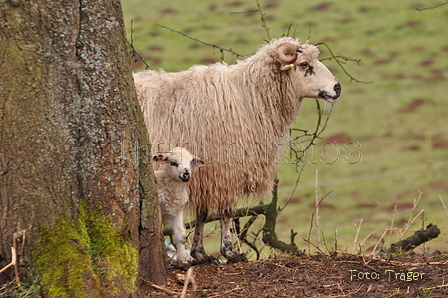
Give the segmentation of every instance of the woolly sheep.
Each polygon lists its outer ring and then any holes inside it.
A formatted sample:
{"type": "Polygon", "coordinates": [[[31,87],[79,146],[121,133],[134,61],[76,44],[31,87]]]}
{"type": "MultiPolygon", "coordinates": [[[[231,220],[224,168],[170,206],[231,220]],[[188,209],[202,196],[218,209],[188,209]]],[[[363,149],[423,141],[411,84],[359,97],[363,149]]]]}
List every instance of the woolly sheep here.
{"type": "Polygon", "coordinates": [[[172,151],[156,155],[152,158],[155,162],[166,164],[163,169],[155,172],[157,184],[157,192],[161,209],[162,219],[166,222],[170,224],[173,231],[176,248],[177,265],[180,267],[186,267],[191,259],[187,254],[185,249],[186,231],[184,224],[184,210],[188,201],[188,194],[186,184],[190,179],[192,175],[192,171],[198,166],[203,164],[204,162],[194,156],[186,149],[175,147],[172,151]]]}
{"type": "Polygon", "coordinates": [[[221,252],[229,263],[247,260],[245,256],[238,253],[233,247],[229,224],[230,218],[236,207],[237,198],[251,196],[263,199],[270,195],[276,172],[283,139],[299,114],[302,98],[321,98],[332,104],[336,102],[341,92],[341,86],[328,69],[317,59],[319,52],[317,47],[290,37],[275,39],[261,47],[256,54],[233,64],[218,63],[207,66],[195,66],[185,71],[174,73],[147,71],[134,74],[137,96],[142,109],[152,145],[153,154],[177,146],[189,149],[193,154],[202,158],[207,166],[189,182],[190,202],[196,213],[196,224],[191,254],[197,262],[209,262],[214,258],[207,255],[203,246],[203,229],[208,212],[218,212],[221,216],[221,252]]]}

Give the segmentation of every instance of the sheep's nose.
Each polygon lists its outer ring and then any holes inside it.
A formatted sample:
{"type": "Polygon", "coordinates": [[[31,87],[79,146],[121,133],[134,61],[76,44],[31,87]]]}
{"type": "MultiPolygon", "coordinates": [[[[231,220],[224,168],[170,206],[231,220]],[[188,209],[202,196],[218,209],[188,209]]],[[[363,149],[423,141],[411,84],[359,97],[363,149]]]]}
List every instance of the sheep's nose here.
{"type": "Polygon", "coordinates": [[[336,93],[336,97],[334,98],[338,98],[340,96],[341,92],[341,87],[340,83],[338,83],[334,86],[334,90],[336,93]]]}

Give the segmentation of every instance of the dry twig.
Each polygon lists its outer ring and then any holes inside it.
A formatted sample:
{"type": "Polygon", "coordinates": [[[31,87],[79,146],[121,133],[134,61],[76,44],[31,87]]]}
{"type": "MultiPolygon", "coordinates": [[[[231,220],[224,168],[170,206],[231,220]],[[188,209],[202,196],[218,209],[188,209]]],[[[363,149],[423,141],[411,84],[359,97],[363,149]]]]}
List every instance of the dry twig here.
{"type": "Polygon", "coordinates": [[[192,285],[192,290],[195,291],[197,290],[197,285],[193,273],[194,267],[190,267],[187,272],[186,277],[183,288],[181,296],[181,298],[185,298],[186,296],[188,285],[190,282],[192,285]]]}
{"type": "Polygon", "coordinates": [[[171,295],[178,295],[181,293],[174,291],[173,291],[165,287],[157,285],[148,280],[144,278],[140,277],[142,280],[152,287],[154,287],[154,288],[162,291],[167,293],[171,295]]]}

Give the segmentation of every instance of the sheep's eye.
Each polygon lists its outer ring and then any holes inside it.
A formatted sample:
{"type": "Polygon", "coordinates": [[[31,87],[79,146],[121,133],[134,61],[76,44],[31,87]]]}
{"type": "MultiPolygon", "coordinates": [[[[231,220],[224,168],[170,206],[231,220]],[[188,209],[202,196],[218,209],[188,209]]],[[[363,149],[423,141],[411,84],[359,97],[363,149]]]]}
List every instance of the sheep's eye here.
{"type": "Polygon", "coordinates": [[[179,164],[175,162],[170,162],[170,165],[173,166],[177,167],[179,164]]]}
{"type": "Polygon", "coordinates": [[[305,69],[306,68],[309,66],[308,62],[302,62],[301,64],[300,62],[300,66],[305,69]]]}

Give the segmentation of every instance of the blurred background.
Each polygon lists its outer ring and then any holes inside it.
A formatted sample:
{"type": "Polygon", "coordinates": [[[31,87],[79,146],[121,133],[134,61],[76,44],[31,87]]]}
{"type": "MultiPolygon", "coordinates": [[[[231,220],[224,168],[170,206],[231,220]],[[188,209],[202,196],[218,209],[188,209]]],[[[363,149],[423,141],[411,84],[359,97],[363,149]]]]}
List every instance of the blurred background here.
{"type": "MultiPolygon", "coordinates": [[[[297,165],[286,149],[279,170],[279,207],[288,206],[279,214],[276,230],[280,239],[289,243],[292,228],[296,233],[295,242],[299,248],[314,252],[318,246],[325,253],[337,249],[345,252],[369,254],[382,237],[386,248],[401,237],[407,237],[430,223],[437,224],[441,231],[439,237],[416,249],[418,253],[423,251],[447,250],[448,216],[448,52],[448,5],[431,8],[447,1],[438,0],[356,1],[350,0],[328,1],[266,0],[252,1],[225,0],[217,1],[151,0],[122,0],[122,4],[128,38],[136,50],[152,69],[162,69],[169,72],[184,70],[196,64],[209,64],[223,60],[230,64],[238,57],[203,44],[159,26],[163,25],[205,42],[227,48],[246,56],[252,55],[268,36],[261,19],[260,7],[271,38],[290,35],[313,44],[326,43],[333,54],[352,58],[358,61],[346,61],[342,69],[331,55],[327,47],[322,44],[320,57],[341,83],[343,92],[338,102],[333,106],[328,124],[318,140],[306,153],[302,161],[297,165]],[[322,199],[317,214],[313,215],[316,199],[322,199]],[[304,238],[315,244],[310,248],[304,238]],[[294,187],[303,167],[298,186],[294,187]],[[314,227],[309,238],[311,221],[314,227]]],[[[318,117],[315,99],[305,99],[301,114],[295,123],[296,128],[314,131],[318,117]]],[[[205,240],[206,248],[210,254],[219,255],[219,223],[209,223],[205,232],[216,241],[205,240]]],[[[248,236],[252,242],[263,225],[263,216],[259,216],[248,236]]],[[[134,71],[144,70],[145,64],[137,57],[133,64],[134,71]]],[[[255,201],[242,200],[242,205],[256,205],[255,201]]],[[[261,255],[275,254],[266,246],[261,255]]],[[[242,250],[254,256],[244,244],[242,250]]],[[[321,102],[321,109],[331,110],[321,102]]]]}

